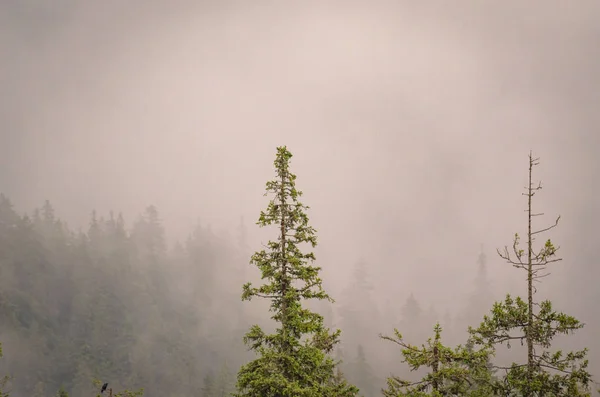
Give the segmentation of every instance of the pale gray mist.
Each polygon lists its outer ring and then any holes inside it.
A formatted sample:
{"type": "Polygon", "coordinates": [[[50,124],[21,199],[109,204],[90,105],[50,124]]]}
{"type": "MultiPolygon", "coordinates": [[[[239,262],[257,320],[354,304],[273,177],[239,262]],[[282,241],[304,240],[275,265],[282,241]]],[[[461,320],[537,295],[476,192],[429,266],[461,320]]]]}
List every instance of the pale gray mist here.
{"type": "MultiPolygon", "coordinates": [[[[380,308],[403,304],[412,292],[426,310],[431,304],[437,313],[460,313],[473,290],[481,244],[487,256],[487,268],[495,298],[500,300],[507,291],[525,294],[524,275],[498,259],[494,249],[511,243],[514,232],[525,233],[524,195],[529,151],[542,158],[534,176],[545,184],[534,205],[548,216],[535,222],[551,223],[559,213],[562,223],[550,236],[560,247],[564,260],[553,267],[551,276],[539,286],[540,294],[556,299],[559,309],[572,312],[588,325],[572,345],[591,348],[591,369],[600,377],[600,325],[598,244],[600,145],[600,1],[363,1],[327,2],[114,0],[96,1],[58,1],[10,0],[0,2],[0,189],[23,214],[48,199],[72,229],[87,229],[91,212],[122,211],[129,224],[150,204],[157,205],[171,243],[184,240],[199,219],[218,233],[234,232],[243,215],[250,234],[250,248],[255,251],[272,234],[253,225],[265,204],[264,183],[271,178],[276,145],[287,145],[294,155],[292,165],[320,240],[317,256],[327,288],[340,302],[359,258],[367,260],[375,302],[380,308]]],[[[378,332],[391,333],[392,324],[383,322],[378,332]]],[[[376,335],[364,335],[378,343],[376,335]]]]}

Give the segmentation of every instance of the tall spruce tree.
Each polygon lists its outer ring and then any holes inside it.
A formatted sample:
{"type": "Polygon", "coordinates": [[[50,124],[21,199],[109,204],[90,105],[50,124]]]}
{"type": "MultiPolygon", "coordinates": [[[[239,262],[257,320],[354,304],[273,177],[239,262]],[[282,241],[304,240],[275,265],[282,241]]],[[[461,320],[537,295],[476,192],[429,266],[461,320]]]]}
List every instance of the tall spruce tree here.
{"type": "Polygon", "coordinates": [[[496,385],[499,395],[531,397],[566,397],[589,396],[590,375],[587,370],[586,350],[564,353],[559,350],[553,353],[548,350],[556,336],[570,333],[583,327],[583,324],[573,317],[554,310],[553,305],[549,299],[536,303],[534,282],[549,274],[546,270],[548,265],[562,260],[557,255],[558,248],[548,238],[538,250],[533,245],[536,236],[557,226],[561,216],[552,225],[534,231],[532,223],[534,216],[543,215],[532,211],[532,198],[542,187],[541,182],[537,186],[532,183],[532,169],[540,162],[529,153],[529,183],[526,188],[527,206],[526,210],[528,223],[526,249],[520,248],[520,234],[515,234],[512,246],[512,254],[506,246],[503,251],[498,250],[498,254],[509,263],[527,274],[527,300],[507,295],[504,301],[495,303],[490,314],[486,315],[477,329],[469,329],[474,344],[493,347],[505,343],[510,349],[510,344],[516,342],[526,346],[526,360],[513,364],[509,367],[498,367],[505,371],[504,378],[496,385]]]}
{"type": "Polygon", "coordinates": [[[359,390],[335,376],[336,363],[329,355],[339,340],[340,330],[332,332],[324,326],[322,316],[303,307],[301,301],[313,299],[331,299],[323,289],[319,275],[321,268],[310,264],[316,259],[312,252],[305,253],[301,249],[301,244],[308,244],[313,247],[317,245],[316,230],[308,224],[307,207],[298,201],[302,193],[296,189],[296,176],[290,172],[289,165],[292,154],[284,147],[278,147],[275,161],[276,179],[266,183],[266,195],[273,195],[265,211],[261,212],[257,225],[261,226],[278,225],[278,240],[268,242],[266,249],[256,252],[250,262],[259,268],[266,283],[257,288],[248,283],[243,286],[242,300],[251,300],[254,296],[271,300],[270,310],[274,313],[271,318],[279,325],[274,334],[267,334],[257,325],[253,325],[244,338],[245,343],[260,356],[243,366],[238,373],[236,397],[293,397],[354,396],[359,390]]]}

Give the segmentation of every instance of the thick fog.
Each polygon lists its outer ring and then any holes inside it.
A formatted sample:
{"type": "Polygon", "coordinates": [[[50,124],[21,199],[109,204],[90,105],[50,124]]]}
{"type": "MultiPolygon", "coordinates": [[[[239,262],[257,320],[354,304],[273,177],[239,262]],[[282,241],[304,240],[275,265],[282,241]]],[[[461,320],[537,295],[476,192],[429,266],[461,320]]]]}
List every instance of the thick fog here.
{"type": "MultiPolygon", "coordinates": [[[[598,301],[597,224],[600,214],[597,204],[600,139],[600,3],[595,1],[489,1],[205,2],[144,0],[95,2],[11,0],[0,3],[0,191],[11,199],[20,213],[28,212],[48,199],[71,228],[87,230],[92,212],[121,211],[130,223],[150,204],[157,206],[171,244],[184,240],[199,219],[218,233],[233,232],[244,217],[253,251],[274,234],[253,224],[269,200],[263,196],[265,182],[273,177],[274,147],[286,144],[294,156],[291,164],[319,237],[316,262],[323,267],[325,284],[336,299],[351,282],[355,261],[364,257],[374,287],[373,296],[381,307],[406,300],[412,292],[426,309],[432,304],[438,313],[461,311],[473,289],[481,245],[488,258],[487,267],[496,300],[509,291],[525,295],[524,275],[499,259],[494,249],[511,243],[514,232],[526,232],[525,195],[529,150],[542,159],[533,176],[545,186],[535,198],[534,210],[548,215],[535,220],[541,228],[562,214],[560,226],[549,235],[561,248],[562,261],[552,267],[552,275],[539,286],[540,294],[557,299],[557,308],[571,311],[587,324],[585,341],[600,331],[598,301]]],[[[600,347],[588,345],[598,359],[600,347]]],[[[390,325],[379,331],[391,333],[390,325]]]]}

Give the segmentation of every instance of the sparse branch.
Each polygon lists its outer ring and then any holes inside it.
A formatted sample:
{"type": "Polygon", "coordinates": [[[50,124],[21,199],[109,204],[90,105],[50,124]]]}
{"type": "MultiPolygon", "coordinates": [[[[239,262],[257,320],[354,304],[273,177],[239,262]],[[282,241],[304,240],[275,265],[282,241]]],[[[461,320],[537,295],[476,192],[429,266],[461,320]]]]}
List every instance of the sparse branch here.
{"type": "Polygon", "coordinates": [[[503,394],[527,397],[550,395],[557,397],[586,397],[591,376],[586,371],[587,362],[585,358],[586,351],[571,353],[563,357],[561,351],[551,354],[544,350],[538,354],[535,349],[548,349],[556,335],[569,333],[584,326],[573,317],[554,311],[549,301],[535,302],[534,295],[537,291],[534,284],[551,273],[546,271],[548,265],[561,261],[557,254],[559,249],[549,238],[538,250],[533,248],[535,236],[553,229],[559,224],[561,217],[557,217],[553,225],[537,230],[532,229],[533,218],[544,214],[533,212],[532,198],[543,187],[540,181],[536,187],[532,181],[532,170],[540,162],[529,153],[529,162],[528,185],[524,194],[527,198],[527,206],[525,210],[527,217],[526,249],[520,249],[520,236],[515,233],[511,253],[506,245],[503,250],[497,250],[500,257],[517,268],[525,270],[527,277],[527,302],[519,297],[515,299],[508,296],[505,301],[495,304],[491,314],[487,316],[477,329],[470,328],[471,340],[478,345],[494,347],[498,344],[506,342],[509,347],[512,340],[524,341],[527,347],[527,362],[514,363],[509,367],[494,365],[494,368],[505,370],[506,374],[502,383],[503,394]],[[512,335],[515,330],[524,333],[519,336],[512,335]]]}
{"type": "MultiPolygon", "coordinates": [[[[534,235],[542,233],[550,230],[558,226],[561,216],[559,215],[556,220],[554,224],[548,227],[537,231],[534,231],[530,234],[534,235]]],[[[541,215],[543,215],[542,213],[541,215]]]]}

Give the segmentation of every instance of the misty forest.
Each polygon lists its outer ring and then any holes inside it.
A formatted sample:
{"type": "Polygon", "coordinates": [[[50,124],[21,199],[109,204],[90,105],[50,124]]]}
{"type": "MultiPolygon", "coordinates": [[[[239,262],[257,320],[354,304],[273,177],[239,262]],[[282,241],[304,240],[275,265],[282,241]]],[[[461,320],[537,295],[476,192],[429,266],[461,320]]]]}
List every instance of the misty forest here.
{"type": "Polygon", "coordinates": [[[597,201],[600,83],[600,4],[583,0],[565,11],[549,2],[546,8],[510,1],[494,4],[465,0],[452,4],[349,2],[339,6],[303,3],[271,4],[145,1],[84,3],[11,1],[0,3],[0,54],[7,54],[0,70],[0,87],[10,95],[0,101],[0,397],[102,396],[239,397],[559,397],[600,396],[600,298],[597,241],[600,212],[597,201]]]}
{"type": "MultiPolygon", "coordinates": [[[[168,247],[157,208],[150,205],[129,229],[121,214],[102,216],[92,212],[88,230],[75,232],[62,222],[48,200],[30,215],[19,216],[8,198],[0,195],[2,271],[2,333],[8,342],[20,346],[17,354],[7,360],[6,367],[16,374],[15,382],[5,377],[2,386],[20,395],[42,396],[55,389],[61,395],[92,395],[100,383],[90,379],[109,379],[121,387],[148,388],[153,394],[219,396],[374,396],[381,392],[387,396],[588,396],[592,382],[586,350],[566,351],[552,348],[556,336],[573,334],[585,324],[555,309],[553,301],[537,299],[535,283],[548,275],[547,268],[560,260],[559,249],[551,240],[535,237],[558,226],[560,217],[548,227],[532,228],[535,215],[532,199],[543,186],[532,181],[533,169],[539,161],[530,154],[526,212],[527,232],[514,235],[513,242],[497,254],[526,275],[522,286],[526,294],[506,297],[492,304],[484,252],[478,257],[471,300],[463,315],[439,317],[434,307],[426,310],[412,293],[396,306],[379,308],[372,298],[368,260],[360,260],[348,267],[352,279],[338,305],[327,293],[312,251],[318,241],[290,166],[292,155],[285,146],[276,148],[275,178],[265,185],[271,199],[258,218],[258,226],[274,225],[275,237],[253,254],[250,261],[260,272],[260,278],[252,277],[244,260],[249,254],[246,226],[241,222],[236,236],[220,237],[199,222],[184,242],[168,247]],[[262,316],[251,315],[240,300],[245,301],[261,298],[268,299],[271,324],[262,316]],[[379,335],[387,346],[376,339],[377,327],[393,328],[393,336],[379,335]],[[235,294],[235,285],[243,285],[243,294],[235,294]],[[181,332],[193,328],[197,333],[181,332]],[[247,279],[254,278],[258,288],[247,279]]],[[[126,389],[121,395],[138,395],[126,389]]]]}

